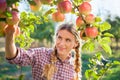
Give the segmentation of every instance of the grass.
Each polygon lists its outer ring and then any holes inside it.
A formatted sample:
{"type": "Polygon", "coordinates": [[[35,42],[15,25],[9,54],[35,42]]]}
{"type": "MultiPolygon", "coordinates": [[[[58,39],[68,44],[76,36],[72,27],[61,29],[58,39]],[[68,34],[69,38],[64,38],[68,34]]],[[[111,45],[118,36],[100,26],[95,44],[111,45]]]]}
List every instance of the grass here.
{"type": "Polygon", "coordinates": [[[23,73],[23,74],[28,75],[25,73],[31,73],[31,67],[21,67],[16,65],[10,64],[7,62],[4,56],[4,52],[0,52],[0,80],[18,80],[19,76],[23,73]]]}

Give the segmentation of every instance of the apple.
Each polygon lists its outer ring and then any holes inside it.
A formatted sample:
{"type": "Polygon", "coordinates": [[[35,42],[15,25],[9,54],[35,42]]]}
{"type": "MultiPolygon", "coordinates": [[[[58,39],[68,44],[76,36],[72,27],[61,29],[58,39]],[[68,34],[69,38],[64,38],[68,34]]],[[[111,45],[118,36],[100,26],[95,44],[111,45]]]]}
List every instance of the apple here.
{"type": "Polygon", "coordinates": [[[30,6],[31,10],[35,12],[38,11],[39,11],[39,10],[41,6],[41,4],[40,0],[34,0],[35,4],[33,5],[34,4],[30,4],[30,6]]]}
{"type": "Polygon", "coordinates": [[[40,0],[42,4],[51,4],[52,2],[52,0],[40,0]]]}
{"type": "Polygon", "coordinates": [[[58,10],[62,13],[68,13],[72,11],[72,5],[70,1],[66,0],[64,1],[63,1],[59,3],[58,4],[58,10]]]}
{"type": "Polygon", "coordinates": [[[6,0],[0,0],[0,13],[6,12],[5,11],[7,7],[7,5],[6,0]]]}
{"type": "Polygon", "coordinates": [[[65,17],[65,15],[58,11],[52,14],[52,19],[57,22],[61,22],[64,21],[65,17]]]}
{"type": "Polygon", "coordinates": [[[98,29],[95,27],[88,27],[85,29],[85,33],[87,37],[92,38],[96,38],[98,34],[98,29]]]}
{"type": "Polygon", "coordinates": [[[95,22],[95,16],[92,14],[87,14],[89,15],[85,16],[85,21],[89,24],[90,24],[94,22],[95,22]]]}
{"type": "Polygon", "coordinates": [[[78,16],[76,20],[76,24],[78,28],[82,26],[83,24],[84,26],[84,22],[80,16],[78,16]]]}
{"type": "Polygon", "coordinates": [[[12,17],[7,17],[6,22],[7,20],[8,25],[12,25],[16,24],[20,21],[20,17],[18,12],[16,11],[11,11],[12,17]]]}
{"type": "Polygon", "coordinates": [[[84,2],[80,5],[79,6],[78,8],[80,13],[84,15],[88,15],[91,11],[91,4],[88,2],[84,2]]]}

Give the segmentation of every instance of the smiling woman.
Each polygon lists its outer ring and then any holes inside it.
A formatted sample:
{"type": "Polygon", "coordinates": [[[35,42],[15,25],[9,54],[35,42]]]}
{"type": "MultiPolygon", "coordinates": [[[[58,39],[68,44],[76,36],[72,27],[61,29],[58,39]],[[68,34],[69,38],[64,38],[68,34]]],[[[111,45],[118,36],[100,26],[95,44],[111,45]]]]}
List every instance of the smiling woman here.
{"type": "Polygon", "coordinates": [[[15,64],[22,66],[28,66],[28,65],[32,66],[32,71],[33,79],[36,80],[81,80],[81,57],[79,49],[80,48],[79,35],[76,30],[74,25],[70,23],[66,23],[61,25],[60,24],[59,28],[56,33],[56,39],[54,48],[47,48],[43,47],[39,48],[33,48],[26,50],[16,47],[14,41],[15,33],[15,29],[13,28],[17,28],[13,26],[13,27],[9,32],[11,33],[6,33],[6,38],[5,51],[6,55],[5,53],[7,59],[10,63],[15,64]],[[74,57],[72,57],[72,52],[70,52],[74,50],[75,52],[74,57]]]}

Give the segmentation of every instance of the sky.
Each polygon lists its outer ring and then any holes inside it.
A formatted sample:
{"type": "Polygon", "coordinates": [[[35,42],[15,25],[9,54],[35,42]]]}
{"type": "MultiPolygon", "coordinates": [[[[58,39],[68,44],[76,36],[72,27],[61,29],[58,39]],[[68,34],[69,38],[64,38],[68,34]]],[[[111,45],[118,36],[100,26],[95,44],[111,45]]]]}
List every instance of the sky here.
{"type": "MultiPolygon", "coordinates": [[[[110,14],[114,17],[115,16],[119,16],[120,18],[120,0],[91,0],[90,4],[92,5],[92,13],[98,15],[103,18],[104,18],[109,14],[110,14]]],[[[21,10],[25,8],[23,8],[24,6],[24,4],[21,4],[20,7],[21,10]]]]}
{"type": "Polygon", "coordinates": [[[101,15],[105,15],[105,17],[108,13],[112,15],[113,16],[117,16],[115,15],[120,16],[120,0],[93,0],[90,2],[92,6],[92,9],[93,13],[101,15]]]}

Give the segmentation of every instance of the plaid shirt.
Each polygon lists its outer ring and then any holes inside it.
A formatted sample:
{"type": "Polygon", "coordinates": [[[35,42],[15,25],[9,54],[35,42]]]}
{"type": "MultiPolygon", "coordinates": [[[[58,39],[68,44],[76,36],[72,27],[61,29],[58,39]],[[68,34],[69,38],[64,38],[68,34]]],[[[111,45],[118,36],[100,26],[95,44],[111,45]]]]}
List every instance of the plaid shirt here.
{"type": "MultiPolygon", "coordinates": [[[[50,63],[50,53],[54,50],[50,48],[46,48],[42,47],[40,48],[34,48],[26,50],[20,49],[22,48],[17,48],[18,52],[18,53],[14,59],[7,60],[11,63],[14,64],[16,64],[22,66],[26,66],[31,65],[32,67],[32,75],[34,80],[45,80],[45,78],[41,76],[43,72],[43,69],[44,65],[50,63]]],[[[56,63],[55,64],[55,65],[58,69],[56,73],[54,75],[52,80],[73,80],[74,74],[75,73],[73,65],[72,59],[71,58],[73,57],[70,57],[70,58],[66,60],[63,62],[59,60],[58,59],[56,63]]]]}

